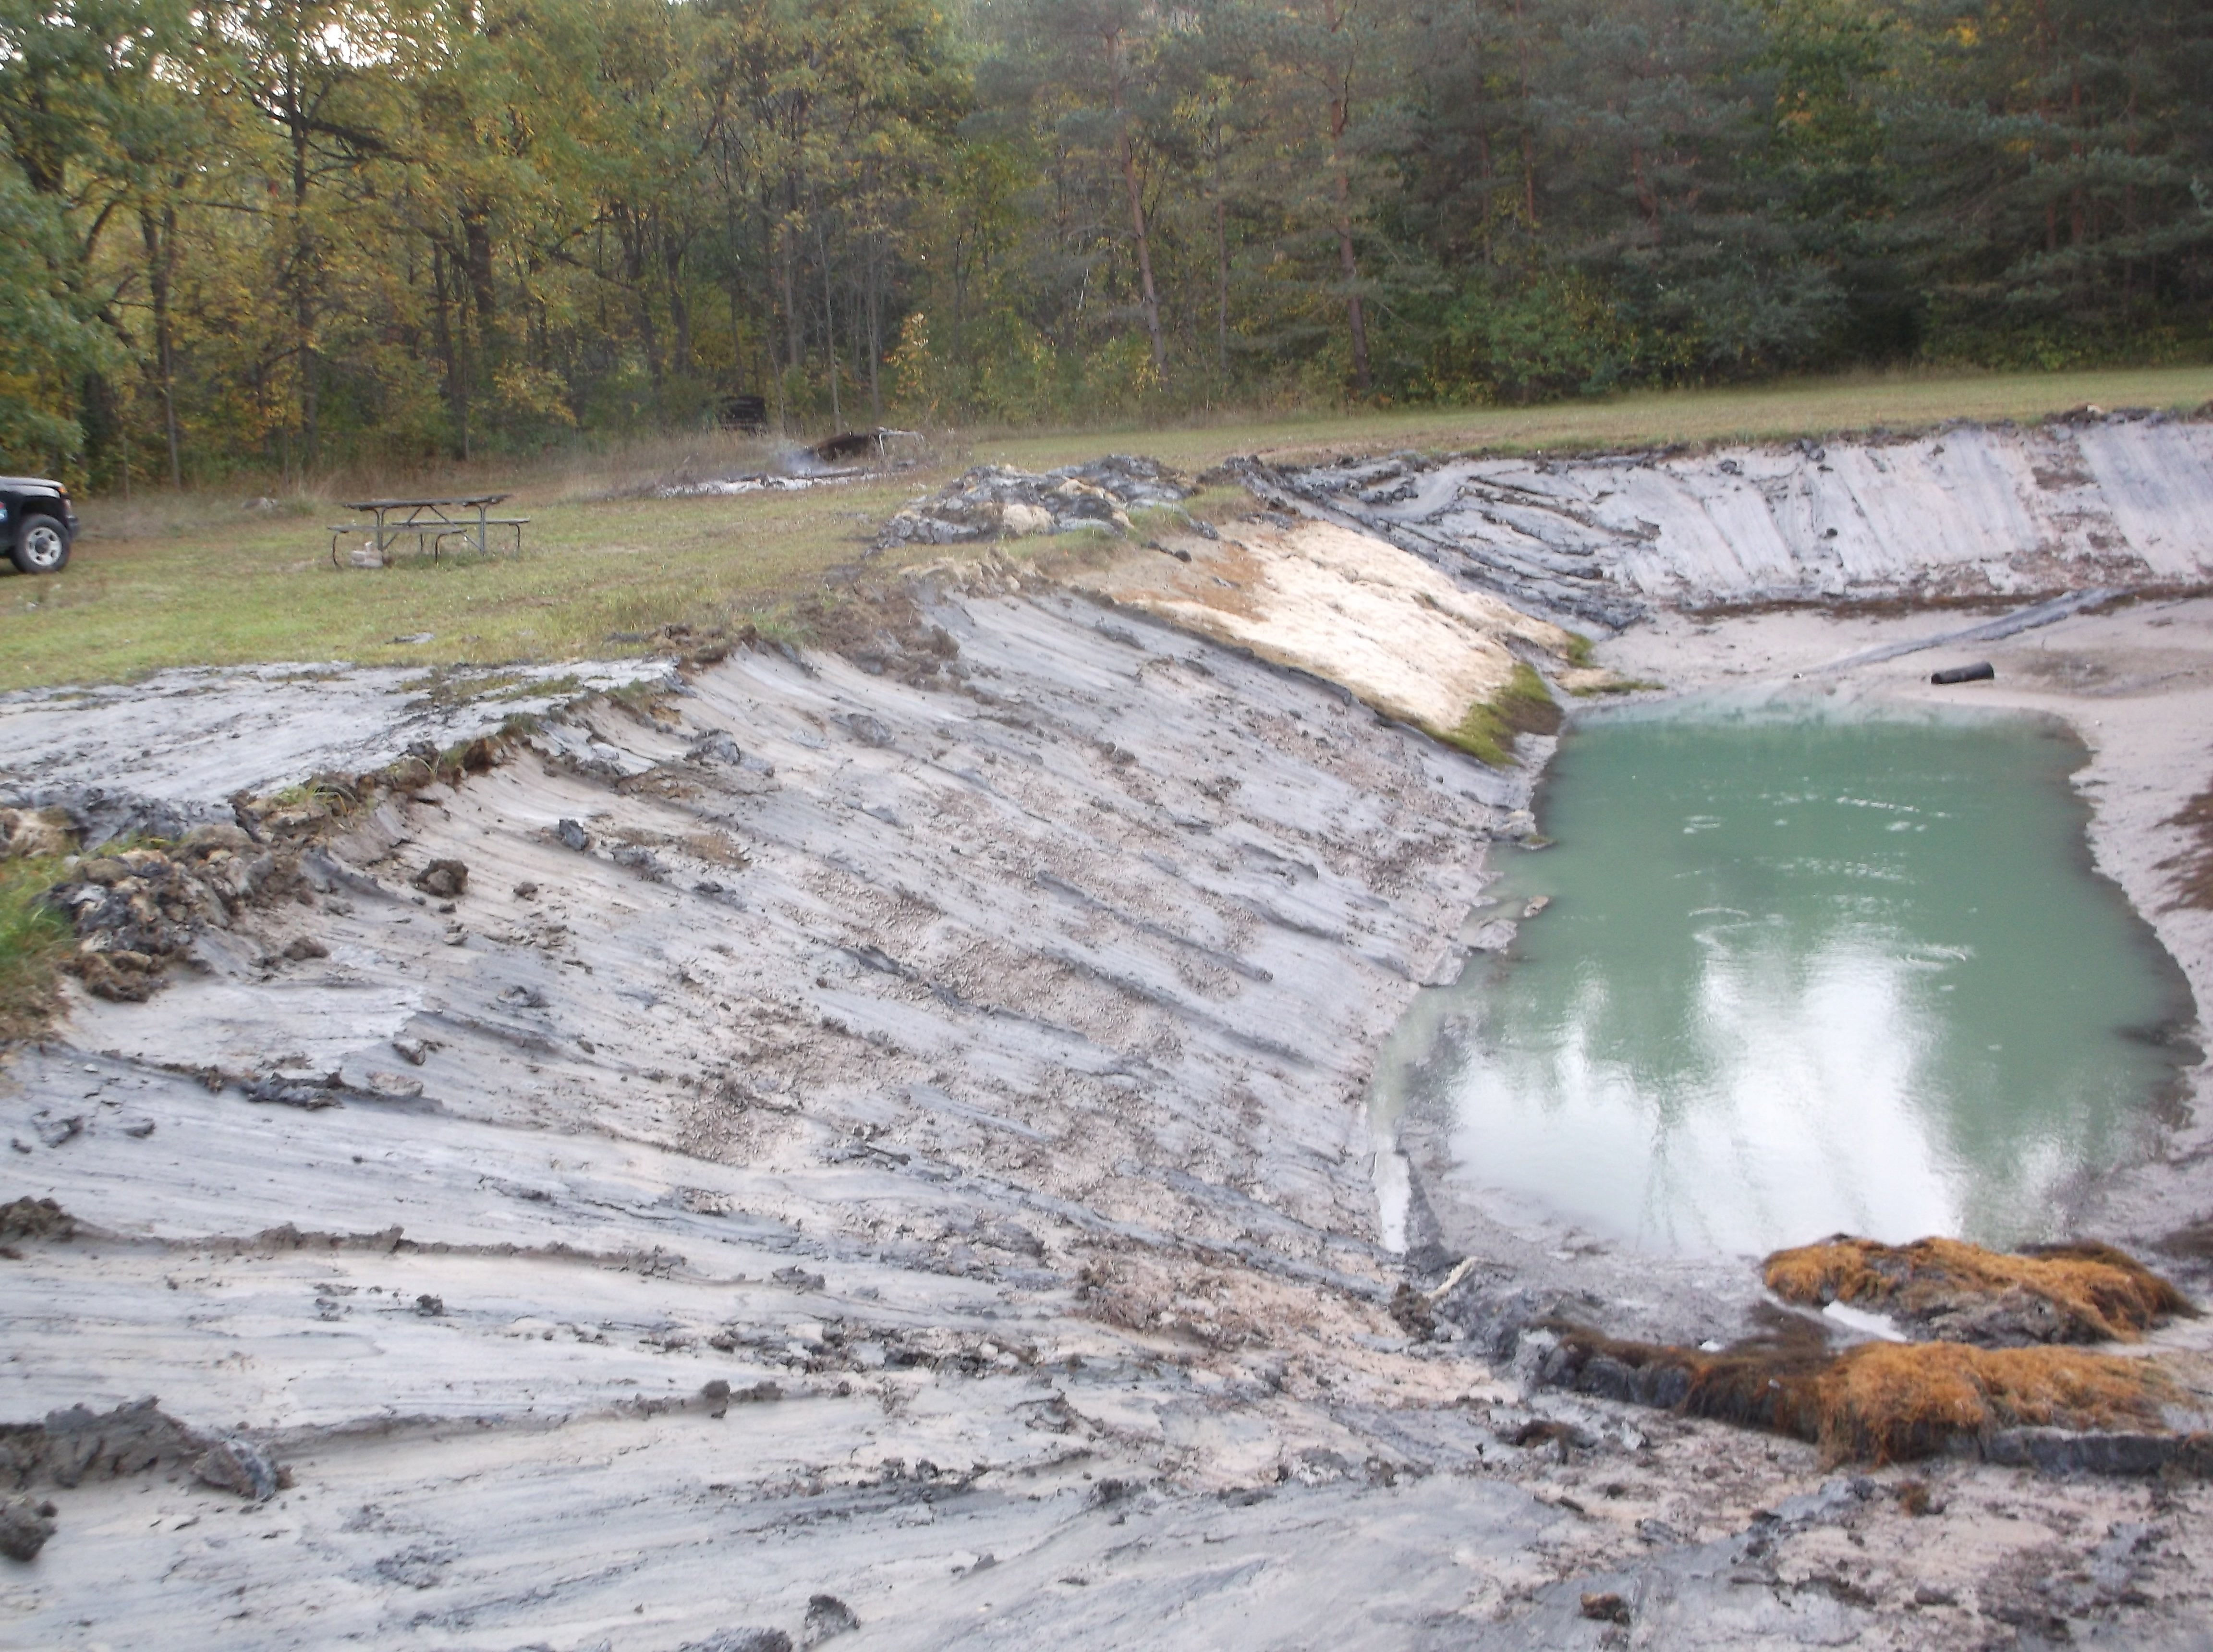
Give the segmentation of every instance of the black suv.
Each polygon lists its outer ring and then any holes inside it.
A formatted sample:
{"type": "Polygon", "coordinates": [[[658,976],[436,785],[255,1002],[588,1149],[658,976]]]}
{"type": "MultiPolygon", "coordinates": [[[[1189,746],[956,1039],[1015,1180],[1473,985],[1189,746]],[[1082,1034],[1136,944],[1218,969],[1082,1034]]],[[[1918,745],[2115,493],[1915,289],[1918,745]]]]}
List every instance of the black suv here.
{"type": "Polygon", "coordinates": [[[4,543],[15,568],[26,575],[57,572],[66,565],[78,524],[64,485],[42,479],[0,477],[0,543],[4,543]]]}

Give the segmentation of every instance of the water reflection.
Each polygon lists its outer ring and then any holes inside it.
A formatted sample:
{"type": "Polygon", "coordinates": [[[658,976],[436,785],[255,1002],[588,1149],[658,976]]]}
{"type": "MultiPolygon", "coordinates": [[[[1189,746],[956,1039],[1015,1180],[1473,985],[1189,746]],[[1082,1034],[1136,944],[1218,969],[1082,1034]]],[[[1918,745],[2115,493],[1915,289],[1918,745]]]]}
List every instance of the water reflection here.
{"type": "Polygon", "coordinates": [[[1550,910],[1523,925],[1515,959],[1475,968],[1417,1013],[1392,1081],[1415,1104],[1448,1111],[1454,1186],[1464,1196],[1523,1203],[1655,1249],[1754,1251],[1844,1228],[1896,1241],[1941,1231],[2009,1243],[2063,1226],[2065,1187],[2123,1152],[2143,1103],[2173,1072],[2166,1052],[2130,1033],[2184,1010],[2179,975],[2112,886],[2090,875],[2082,847],[2083,808],[2064,780],[2082,751],[2042,726],[2017,721],[1884,722],[1812,713],[1729,715],[1712,708],[1671,716],[1597,719],[1564,741],[1541,811],[1557,848],[1511,856],[1502,887],[1509,900],[1550,896],[1550,910]]]}

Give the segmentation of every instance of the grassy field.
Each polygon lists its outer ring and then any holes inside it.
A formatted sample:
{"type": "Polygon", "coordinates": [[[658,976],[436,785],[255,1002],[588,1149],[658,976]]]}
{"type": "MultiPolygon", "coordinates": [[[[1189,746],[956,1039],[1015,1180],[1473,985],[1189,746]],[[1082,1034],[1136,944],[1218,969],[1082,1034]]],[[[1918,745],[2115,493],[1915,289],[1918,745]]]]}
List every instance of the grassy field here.
{"type": "Polygon", "coordinates": [[[972,460],[1046,467],[1118,451],[1142,452],[1194,469],[1237,453],[1420,449],[1568,450],[1916,428],[1953,418],[2030,419],[2077,405],[2196,407],[2213,399],[2213,368],[2053,375],[1868,377],[1734,391],[1647,394],[1522,410],[1417,410],[1031,434],[978,433],[940,442],[941,459],[919,472],[795,493],[673,499],[632,497],[656,477],[742,465],[747,449],[711,437],[648,444],[610,456],[414,479],[432,492],[466,484],[513,486],[509,510],[532,517],[524,558],[399,562],[381,571],[334,569],[323,524],[344,519],[333,500],[377,489],[364,480],[247,510],[235,495],[80,502],[86,528],[70,569],[55,578],[0,577],[0,690],[128,679],[167,666],[334,660],[417,665],[617,656],[645,649],[637,635],[676,621],[698,627],[770,615],[817,587],[826,570],[857,559],[883,517],[972,460]]]}
{"type": "Polygon", "coordinates": [[[1340,451],[1589,451],[1659,445],[1823,436],[1883,428],[1909,431],[1956,418],[2027,421],[2080,406],[2194,409],[2213,399],[2213,367],[2026,374],[1856,375],[1741,389],[1648,393],[1526,408],[1416,409],[1209,424],[1127,435],[1094,431],[971,437],[976,459],[1039,467],[1131,447],[1177,465],[1204,466],[1235,454],[1268,452],[1285,457],[1340,451]]]}

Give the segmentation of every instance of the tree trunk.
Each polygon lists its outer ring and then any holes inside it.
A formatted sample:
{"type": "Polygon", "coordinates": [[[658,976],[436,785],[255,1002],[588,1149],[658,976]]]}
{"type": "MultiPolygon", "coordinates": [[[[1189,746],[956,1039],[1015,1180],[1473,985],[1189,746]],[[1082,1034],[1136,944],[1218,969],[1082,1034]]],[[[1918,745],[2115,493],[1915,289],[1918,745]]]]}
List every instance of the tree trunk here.
{"type": "Polygon", "coordinates": [[[434,296],[434,334],[445,369],[448,394],[454,421],[461,460],[466,461],[471,455],[470,403],[467,383],[457,347],[443,246],[432,242],[432,266],[434,296]]]}
{"type": "Polygon", "coordinates": [[[305,214],[309,183],[308,157],[309,136],[305,111],[301,101],[300,66],[296,48],[286,66],[285,110],[291,145],[294,247],[292,277],[302,446],[302,474],[314,471],[319,459],[319,400],[318,363],[314,342],[314,299],[310,284],[315,251],[305,214]]]}
{"type": "Polygon", "coordinates": [[[871,232],[867,273],[868,376],[873,419],[880,425],[883,423],[883,407],[881,386],[882,286],[882,250],[881,233],[871,232]]]}
{"type": "Polygon", "coordinates": [[[1215,178],[1214,201],[1217,262],[1217,376],[1226,397],[1227,390],[1227,343],[1228,332],[1230,265],[1226,229],[1226,199],[1222,173],[1224,137],[1219,119],[1215,125],[1214,167],[1215,178]]]}
{"type": "Polygon", "coordinates": [[[826,251],[826,240],[818,204],[814,215],[822,277],[823,308],[825,320],[825,357],[828,373],[832,409],[832,432],[843,430],[839,387],[840,369],[835,341],[832,271],[826,251]]]}
{"type": "Polygon", "coordinates": [[[1116,124],[1119,161],[1127,194],[1141,280],[1141,302],[1155,369],[1165,379],[1166,355],[1151,259],[1149,230],[1125,107],[1119,34],[1102,37],[1107,51],[1111,101],[1116,124]]]}
{"type": "Polygon", "coordinates": [[[171,488],[181,490],[180,445],[174,402],[174,355],[170,299],[175,262],[175,209],[166,204],[159,222],[149,210],[140,210],[142,236],[144,244],[155,326],[155,366],[161,394],[171,488]]]}
{"type": "Polygon", "coordinates": [[[686,247],[685,241],[664,229],[662,232],[662,260],[668,297],[672,329],[671,369],[680,375],[690,373],[693,352],[692,314],[681,275],[686,247]]]}
{"type": "MultiPolygon", "coordinates": [[[[1337,210],[1335,228],[1338,241],[1341,272],[1346,284],[1346,306],[1351,350],[1355,393],[1364,398],[1371,393],[1372,381],[1363,302],[1358,289],[1359,271],[1352,233],[1349,168],[1344,156],[1344,136],[1349,126],[1350,66],[1348,62],[1332,89],[1330,109],[1331,160],[1333,169],[1337,210]]],[[[1333,32],[1337,22],[1333,6],[1328,13],[1333,32]]]]}

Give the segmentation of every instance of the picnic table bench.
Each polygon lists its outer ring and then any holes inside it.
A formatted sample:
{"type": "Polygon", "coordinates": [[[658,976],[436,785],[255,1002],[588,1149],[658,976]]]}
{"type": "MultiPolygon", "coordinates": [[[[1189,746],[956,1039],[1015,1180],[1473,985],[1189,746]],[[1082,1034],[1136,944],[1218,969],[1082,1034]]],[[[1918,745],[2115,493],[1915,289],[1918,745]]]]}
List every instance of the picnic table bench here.
{"type": "Polygon", "coordinates": [[[340,539],[357,537],[372,541],[380,559],[392,545],[410,535],[417,539],[418,552],[427,549],[435,560],[448,539],[458,539],[487,555],[489,530],[494,527],[514,529],[515,554],[521,554],[522,529],[529,518],[491,516],[489,511],[511,496],[502,491],[445,497],[392,498],[344,502],[345,508],[369,519],[331,527],[333,565],[344,567],[339,556],[340,539]]]}

